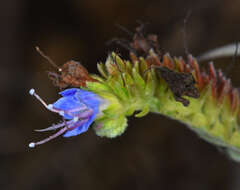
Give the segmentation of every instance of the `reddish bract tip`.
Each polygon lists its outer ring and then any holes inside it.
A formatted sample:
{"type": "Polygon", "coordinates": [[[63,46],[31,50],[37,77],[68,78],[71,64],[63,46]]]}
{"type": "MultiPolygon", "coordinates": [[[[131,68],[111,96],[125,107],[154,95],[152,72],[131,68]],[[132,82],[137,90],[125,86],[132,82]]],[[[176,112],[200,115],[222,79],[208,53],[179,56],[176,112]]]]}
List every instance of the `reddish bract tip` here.
{"type": "Polygon", "coordinates": [[[239,106],[239,93],[237,89],[231,89],[230,94],[231,107],[234,113],[236,111],[239,106]]]}
{"type": "Polygon", "coordinates": [[[138,62],[139,61],[136,55],[132,52],[129,53],[131,61],[134,63],[138,62]]]}
{"type": "Polygon", "coordinates": [[[163,58],[163,66],[164,66],[170,69],[174,70],[175,68],[175,66],[172,60],[171,59],[169,54],[168,53],[164,55],[163,58]]]}
{"type": "Polygon", "coordinates": [[[215,67],[214,69],[214,65],[213,62],[210,62],[209,65],[209,76],[210,80],[212,80],[216,82],[217,77],[215,67]]]}
{"type": "Polygon", "coordinates": [[[147,56],[146,60],[148,67],[153,66],[151,65],[158,66],[162,66],[162,64],[159,59],[158,55],[157,55],[152,51],[150,55],[147,56]]]}
{"type": "Polygon", "coordinates": [[[178,65],[179,69],[180,72],[184,72],[185,62],[181,56],[179,59],[179,61],[176,61],[178,65]]]}
{"type": "Polygon", "coordinates": [[[202,76],[200,71],[199,66],[196,60],[196,59],[193,58],[192,55],[189,55],[188,57],[188,61],[191,66],[193,69],[195,73],[196,81],[199,87],[199,89],[202,89],[204,85],[203,82],[202,76]]]}

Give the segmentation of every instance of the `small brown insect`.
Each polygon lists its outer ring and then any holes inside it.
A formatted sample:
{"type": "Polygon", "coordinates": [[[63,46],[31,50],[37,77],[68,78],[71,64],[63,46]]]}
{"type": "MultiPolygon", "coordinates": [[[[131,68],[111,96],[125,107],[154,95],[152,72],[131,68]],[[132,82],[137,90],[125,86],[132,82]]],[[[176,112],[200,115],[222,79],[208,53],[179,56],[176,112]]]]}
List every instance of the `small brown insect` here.
{"type": "Polygon", "coordinates": [[[199,98],[200,94],[198,89],[195,86],[196,82],[194,78],[191,73],[183,73],[171,70],[169,68],[160,66],[161,67],[156,66],[158,67],[154,67],[159,75],[165,80],[173,94],[176,101],[183,102],[181,103],[185,106],[187,106],[189,105],[189,101],[186,99],[181,96],[188,96],[194,98],[199,98]]]}
{"type": "Polygon", "coordinates": [[[56,65],[53,61],[40,50],[39,47],[36,47],[36,49],[42,57],[43,57],[48,60],[49,63],[56,68],[57,68],[58,73],[54,72],[48,72],[48,77],[52,80],[54,85],[60,87],[58,88],[63,89],[69,87],[85,87],[86,85],[86,81],[96,81],[96,80],[90,77],[87,70],[78,62],[72,60],[67,62],[60,67],[56,65]]]}

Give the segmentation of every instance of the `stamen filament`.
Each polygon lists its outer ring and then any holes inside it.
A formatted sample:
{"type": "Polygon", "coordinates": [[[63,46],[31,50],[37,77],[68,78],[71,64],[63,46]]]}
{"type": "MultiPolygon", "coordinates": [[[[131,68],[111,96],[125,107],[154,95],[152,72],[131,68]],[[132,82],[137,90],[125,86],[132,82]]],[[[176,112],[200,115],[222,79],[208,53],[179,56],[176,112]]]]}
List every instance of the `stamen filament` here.
{"type": "Polygon", "coordinates": [[[33,131],[39,132],[43,132],[53,130],[55,130],[59,128],[63,127],[69,123],[70,122],[64,122],[54,125],[51,126],[47,128],[41,129],[37,129],[33,131]]]}
{"type": "Polygon", "coordinates": [[[44,107],[53,112],[60,113],[61,112],[62,114],[63,111],[60,111],[56,109],[54,109],[52,104],[48,104],[48,106],[45,101],[36,93],[34,89],[31,89],[29,92],[30,95],[32,95],[44,105],[44,107]]]}
{"type": "Polygon", "coordinates": [[[64,133],[68,130],[68,127],[65,127],[63,128],[56,133],[52,135],[47,138],[37,142],[33,142],[29,143],[29,147],[32,148],[33,148],[37,145],[40,145],[45,143],[63,134],[64,133]]]}
{"type": "Polygon", "coordinates": [[[93,110],[91,109],[87,109],[87,110],[80,113],[76,113],[72,112],[72,110],[64,112],[67,114],[73,117],[78,117],[79,119],[83,119],[88,117],[93,114],[93,110]]]}

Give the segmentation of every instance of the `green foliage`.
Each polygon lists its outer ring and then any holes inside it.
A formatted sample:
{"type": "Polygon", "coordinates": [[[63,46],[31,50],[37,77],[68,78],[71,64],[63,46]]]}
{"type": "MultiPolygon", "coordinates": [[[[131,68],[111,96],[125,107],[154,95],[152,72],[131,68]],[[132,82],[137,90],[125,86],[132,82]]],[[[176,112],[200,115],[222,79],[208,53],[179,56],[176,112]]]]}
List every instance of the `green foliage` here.
{"type": "MultiPolygon", "coordinates": [[[[108,106],[97,119],[94,128],[97,135],[112,138],[121,135],[127,127],[127,116],[131,116],[136,112],[135,117],[142,117],[151,112],[158,113],[179,121],[186,124],[189,128],[196,132],[200,137],[211,143],[227,148],[229,153],[235,160],[239,160],[240,136],[237,118],[237,111],[233,112],[230,107],[229,98],[225,97],[219,102],[212,94],[212,87],[211,80],[200,92],[200,97],[196,99],[183,96],[191,103],[187,106],[183,106],[182,103],[175,100],[172,92],[169,88],[167,83],[156,73],[154,68],[150,69],[143,57],[134,63],[122,60],[117,54],[113,53],[107,59],[106,64],[98,63],[98,69],[102,76],[92,76],[99,82],[87,82],[87,89],[94,92],[108,101],[108,106]]],[[[177,70],[179,65],[178,59],[174,58],[177,70]]]]}

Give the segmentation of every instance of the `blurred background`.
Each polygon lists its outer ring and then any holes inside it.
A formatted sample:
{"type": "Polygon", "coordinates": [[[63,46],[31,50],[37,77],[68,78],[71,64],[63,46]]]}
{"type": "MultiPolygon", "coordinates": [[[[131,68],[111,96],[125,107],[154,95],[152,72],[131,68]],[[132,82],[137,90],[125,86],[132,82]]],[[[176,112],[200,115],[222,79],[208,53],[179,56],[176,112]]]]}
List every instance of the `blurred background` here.
{"type": "MultiPolygon", "coordinates": [[[[192,11],[186,27],[186,39],[189,51],[196,56],[213,48],[240,40],[239,32],[240,28],[240,0],[203,0],[199,1],[185,0],[68,0],[56,1],[2,0],[0,4],[0,82],[0,186],[0,190],[40,190],[57,189],[61,190],[86,189],[111,189],[118,190],[122,189],[203,190],[240,190],[240,165],[230,160],[222,151],[198,138],[194,133],[181,124],[161,116],[152,114],[140,119],[130,118],[128,130],[120,137],[113,139],[101,138],[95,135],[93,130],[73,138],[64,138],[60,137],[48,143],[34,149],[27,148],[29,142],[43,139],[50,134],[36,133],[32,130],[47,127],[61,119],[56,115],[49,112],[32,97],[28,94],[29,88],[35,88],[40,95],[49,103],[54,102],[58,97],[58,88],[53,86],[46,72],[55,70],[33,49],[37,45],[45,52],[59,65],[71,59],[79,61],[92,73],[96,73],[96,63],[105,60],[108,53],[113,50],[121,51],[123,57],[127,58],[127,50],[115,45],[106,46],[106,42],[116,37],[131,39],[129,35],[114,25],[119,24],[134,32],[137,25],[137,20],[149,23],[145,29],[150,33],[158,34],[160,46],[173,55],[184,55],[184,43],[182,30],[184,18],[188,11],[192,11]]],[[[240,86],[239,71],[239,60],[231,71],[229,75],[232,79],[235,86],[240,86]]],[[[225,71],[232,59],[215,60],[215,66],[225,71]]]]}

